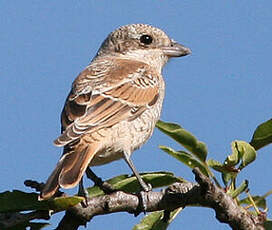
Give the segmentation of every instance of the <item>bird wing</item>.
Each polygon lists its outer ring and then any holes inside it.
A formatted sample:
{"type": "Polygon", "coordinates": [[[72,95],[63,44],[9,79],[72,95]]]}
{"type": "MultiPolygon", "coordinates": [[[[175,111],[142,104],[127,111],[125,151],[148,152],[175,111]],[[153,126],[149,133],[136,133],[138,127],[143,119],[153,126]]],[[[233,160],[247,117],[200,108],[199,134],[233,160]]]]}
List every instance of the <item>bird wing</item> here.
{"type": "Polygon", "coordinates": [[[101,60],[95,61],[80,74],[75,80],[71,91],[66,101],[62,114],[62,133],[55,141],[56,146],[64,146],[78,139],[83,135],[87,133],[91,133],[105,127],[110,127],[124,120],[131,120],[135,119],[151,106],[155,104],[159,97],[159,81],[160,75],[152,68],[148,65],[142,62],[125,59],[114,59],[110,60],[101,60]]]}

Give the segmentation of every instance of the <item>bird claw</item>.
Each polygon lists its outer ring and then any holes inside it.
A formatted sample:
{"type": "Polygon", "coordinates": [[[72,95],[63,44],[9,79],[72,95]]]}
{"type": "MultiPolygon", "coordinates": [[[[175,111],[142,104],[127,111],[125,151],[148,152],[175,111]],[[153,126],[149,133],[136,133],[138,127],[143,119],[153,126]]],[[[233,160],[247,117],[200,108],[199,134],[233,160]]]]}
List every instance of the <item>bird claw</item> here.
{"type": "Polygon", "coordinates": [[[89,196],[89,195],[86,189],[84,189],[83,192],[79,192],[78,195],[84,197],[84,199],[81,203],[83,207],[88,207],[89,203],[88,204],[89,196]]]}
{"type": "Polygon", "coordinates": [[[87,189],[84,188],[82,180],[79,184],[78,195],[84,197],[84,201],[81,202],[81,205],[84,207],[88,207],[88,203],[89,195],[87,189]]]}
{"type": "Polygon", "coordinates": [[[147,210],[147,204],[148,196],[147,196],[149,191],[141,191],[140,194],[140,203],[139,203],[144,213],[145,214],[147,210]]]}
{"type": "Polygon", "coordinates": [[[149,183],[145,184],[147,185],[147,190],[144,191],[146,192],[152,191],[152,185],[149,183]]]}
{"type": "Polygon", "coordinates": [[[147,191],[142,191],[137,194],[139,200],[139,204],[136,211],[135,211],[134,215],[135,217],[139,215],[142,212],[144,212],[145,215],[147,211],[148,198],[148,194],[151,190],[147,191]]]}
{"type": "Polygon", "coordinates": [[[88,197],[84,197],[84,201],[81,202],[81,204],[83,208],[87,208],[89,206],[88,197]]]}

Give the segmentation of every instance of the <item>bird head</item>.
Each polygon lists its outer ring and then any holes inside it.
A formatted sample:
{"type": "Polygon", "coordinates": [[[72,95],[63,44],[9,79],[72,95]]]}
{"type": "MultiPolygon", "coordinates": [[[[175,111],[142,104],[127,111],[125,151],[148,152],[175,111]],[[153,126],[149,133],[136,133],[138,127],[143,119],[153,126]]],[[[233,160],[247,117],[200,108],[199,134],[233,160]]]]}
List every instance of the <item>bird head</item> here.
{"type": "Polygon", "coordinates": [[[152,65],[157,65],[160,69],[167,62],[169,58],[174,57],[178,57],[187,55],[191,53],[190,49],[176,42],[172,39],[162,30],[152,26],[144,24],[131,24],[120,27],[111,33],[107,37],[102,44],[97,54],[97,57],[108,55],[115,55],[120,56],[124,58],[132,58],[136,60],[142,61],[152,65]]]}

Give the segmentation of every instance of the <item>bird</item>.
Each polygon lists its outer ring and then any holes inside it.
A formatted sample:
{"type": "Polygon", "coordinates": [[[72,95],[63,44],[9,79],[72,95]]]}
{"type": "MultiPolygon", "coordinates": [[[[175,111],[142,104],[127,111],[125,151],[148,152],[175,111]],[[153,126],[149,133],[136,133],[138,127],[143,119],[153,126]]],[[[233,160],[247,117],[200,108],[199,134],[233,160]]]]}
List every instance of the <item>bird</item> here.
{"type": "Polygon", "coordinates": [[[61,135],[53,142],[56,146],[63,147],[63,153],[55,168],[47,180],[39,196],[40,201],[54,196],[60,188],[69,189],[81,183],[84,172],[90,167],[106,164],[119,159],[124,159],[138,180],[144,191],[150,190],[149,186],[142,180],[131,159],[132,153],[139,148],[151,137],[156,123],[160,117],[165,91],[165,85],[162,75],[162,69],[170,58],[184,56],[190,54],[191,50],[172,39],[161,29],[145,24],[129,24],[118,28],[109,34],[100,47],[97,53],[90,63],[77,77],[72,84],[71,90],[66,100],[61,115],[61,135]]]}

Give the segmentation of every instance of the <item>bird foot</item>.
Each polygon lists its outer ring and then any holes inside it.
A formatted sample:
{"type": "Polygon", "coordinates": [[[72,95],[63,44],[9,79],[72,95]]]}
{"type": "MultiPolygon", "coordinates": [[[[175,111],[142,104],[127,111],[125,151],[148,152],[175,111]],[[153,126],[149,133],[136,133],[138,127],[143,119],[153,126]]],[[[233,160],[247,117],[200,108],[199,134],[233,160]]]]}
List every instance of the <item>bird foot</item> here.
{"type": "Polygon", "coordinates": [[[135,211],[134,215],[135,217],[139,215],[142,212],[144,212],[145,215],[147,211],[148,199],[149,201],[148,196],[148,194],[151,190],[147,191],[142,191],[137,194],[139,200],[139,204],[136,211],[135,211]]]}
{"type": "Polygon", "coordinates": [[[143,187],[144,191],[147,192],[152,191],[152,185],[149,183],[145,183],[143,187]]]}
{"type": "Polygon", "coordinates": [[[82,180],[79,184],[78,195],[84,197],[84,201],[81,202],[82,207],[88,207],[88,202],[89,196],[88,191],[84,188],[82,180]]]}

